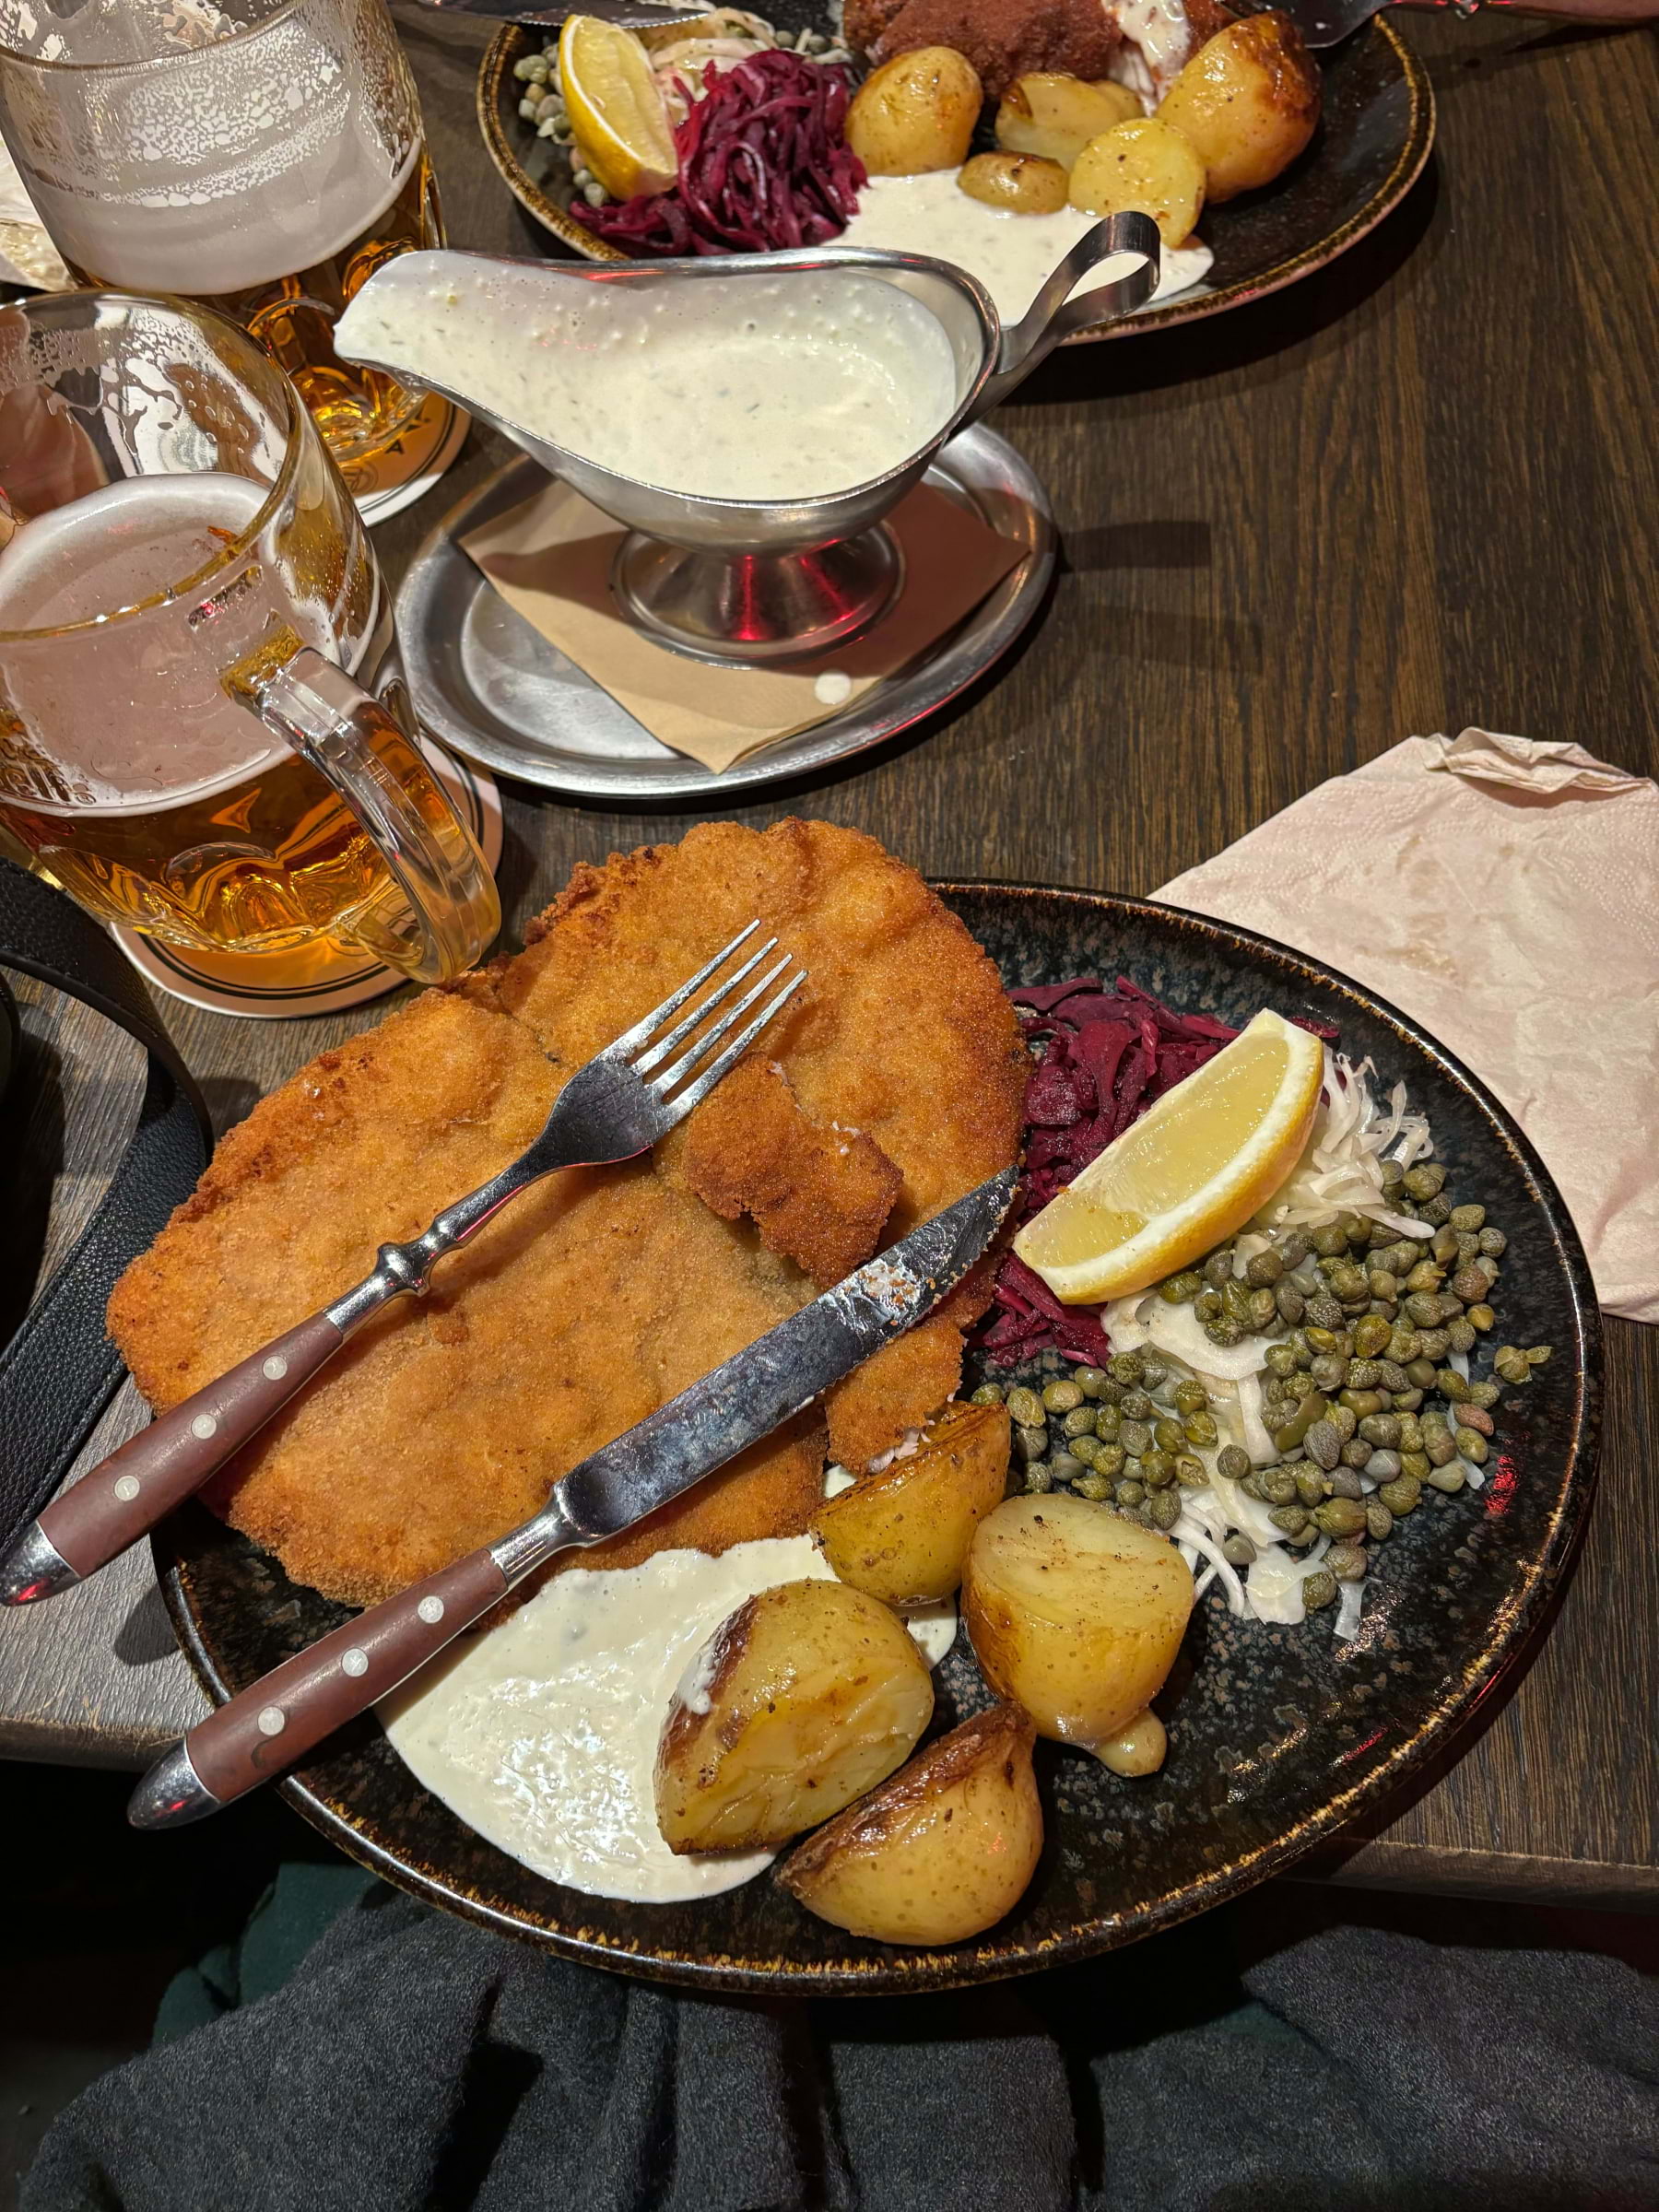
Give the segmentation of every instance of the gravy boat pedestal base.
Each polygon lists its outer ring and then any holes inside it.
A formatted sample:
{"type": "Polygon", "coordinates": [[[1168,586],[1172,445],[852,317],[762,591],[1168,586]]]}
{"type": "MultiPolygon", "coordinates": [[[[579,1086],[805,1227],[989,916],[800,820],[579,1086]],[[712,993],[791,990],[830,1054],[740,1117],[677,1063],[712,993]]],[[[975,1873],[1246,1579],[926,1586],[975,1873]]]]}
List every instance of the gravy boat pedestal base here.
{"type": "Polygon", "coordinates": [[[382,265],[359,290],[333,335],[340,356],[442,392],[485,419],[628,531],[613,567],[612,591],[624,618],[655,641],[699,658],[763,665],[818,654],[849,640],[882,618],[902,585],[902,556],[885,519],[924,475],[941,448],[1002,401],[1071,330],[1123,318],[1149,298],[1159,275],[1159,231],[1147,215],[1124,212],[1098,221],[1055,266],[1020,323],[1006,328],[980,281],[951,263],[905,253],[824,246],[794,252],[604,265],[539,262],[443,251],[409,253],[382,265]],[[699,287],[694,312],[716,316],[753,312],[757,285],[809,304],[829,286],[869,287],[876,279],[924,307],[943,330],[954,379],[953,401],[931,437],[883,476],[817,497],[729,500],[644,482],[558,443],[552,423],[511,418],[483,393],[439,381],[441,350],[422,343],[432,300],[490,318],[503,333],[528,328],[541,344],[570,343],[606,305],[594,288],[609,288],[620,316],[648,312],[676,288],[699,287]],[[1074,297],[1084,276],[1115,255],[1131,264],[1124,273],[1074,297]]]}
{"type": "Polygon", "coordinates": [[[611,571],[611,591],[624,618],[662,644],[696,657],[735,664],[772,665],[816,656],[872,629],[889,612],[904,583],[904,557],[897,536],[885,522],[857,535],[805,552],[726,554],[671,544],[638,531],[630,533],[619,549],[611,571]]]}

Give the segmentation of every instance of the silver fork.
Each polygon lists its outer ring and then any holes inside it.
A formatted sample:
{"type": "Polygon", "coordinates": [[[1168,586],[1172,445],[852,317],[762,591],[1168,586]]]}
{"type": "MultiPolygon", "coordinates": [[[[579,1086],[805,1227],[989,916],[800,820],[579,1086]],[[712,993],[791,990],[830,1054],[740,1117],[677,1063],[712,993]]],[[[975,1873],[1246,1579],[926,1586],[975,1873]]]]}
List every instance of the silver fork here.
{"type": "Polygon", "coordinates": [[[660,1033],[761,926],[754,921],[695,975],[571,1076],[532,1146],[493,1179],[443,1209],[418,1238],[379,1248],[376,1268],[359,1283],[159,1418],[46,1508],[0,1566],[0,1603],[23,1604],[55,1594],[96,1572],[198,1488],[328,1361],[364,1322],[397,1296],[424,1294],[436,1264],[465,1244],[512,1198],[558,1169],[625,1160],[648,1149],[709,1095],[807,979],[798,967],[728,1043],[729,1033],[793,965],[787,952],[704,1032],[694,1035],[777,946],[768,937],[704,998],[660,1033]]]}

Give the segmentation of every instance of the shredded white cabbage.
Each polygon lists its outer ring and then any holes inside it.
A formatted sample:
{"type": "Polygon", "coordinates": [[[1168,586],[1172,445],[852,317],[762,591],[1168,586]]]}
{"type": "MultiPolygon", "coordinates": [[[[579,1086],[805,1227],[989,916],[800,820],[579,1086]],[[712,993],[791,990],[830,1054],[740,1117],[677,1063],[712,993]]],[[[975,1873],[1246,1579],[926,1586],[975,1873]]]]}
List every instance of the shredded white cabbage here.
{"type": "Polygon", "coordinates": [[[1263,1228],[1313,1227],[1347,1211],[1382,1222],[1404,1237],[1420,1233],[1420,1223],[1390,1209],[1382,1195],[1382,1162],[1389,1158],[1406,1167],[1433,1148],[1428,1118],[1408,1106],[1404,1083],[1393,1087],[1386,1112],[1372,1092],[1373,1065],[1368,1058],[1358,1065],[1326,1049],[1324,1094],[1308,1143],[1295,1170],[1257,1218],[1263,1228]]]}
{"type": "Polygon", "coordinates": [[[1350,1641],[1357,1633],[1361,1621],[1363,1583],[1363,1579],[1339,1584],[1337,1611],[1334,1628],[1334,1638],[1337,1641],[1350,1641]]]}

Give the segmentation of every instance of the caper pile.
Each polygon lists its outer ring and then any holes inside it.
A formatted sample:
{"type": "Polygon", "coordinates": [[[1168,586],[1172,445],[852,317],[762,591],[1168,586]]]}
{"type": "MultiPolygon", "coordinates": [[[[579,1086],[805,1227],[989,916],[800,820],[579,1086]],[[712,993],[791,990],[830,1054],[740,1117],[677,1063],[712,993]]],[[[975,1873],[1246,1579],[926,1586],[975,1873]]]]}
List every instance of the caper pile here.
{"type": "MultiPolygon", "coordinates": [[[[1427,1161],[1406,1170],[1387,1162],[1382,1172],[1389,1208],[1420,1225],[1412,1237],[1350,1213],[1314,1230],[1281,1232],[1237,1275],[1231,1240],[1159,1287],[1167,1302],[1191,1304],[1213,1343],[1232,1347],[1251,1334],[1265,1336],[1264,1419],[1280,1457],[1258,1468],[1237,1444],[1221,1447],[1218,1470],[1263,1504],[1292,1548],[1331,1538],[1320,1570],[1301,1585],[1307,1611],[1333,1604],[1340,1583],[1366,1574],[1370,1553],[1429,1492],[1454,1495],[1488,1455],[1499,1382],[1464,1378],[1445,1361],[1452,1353],[1470,1354],[1497,1325],[1493,1300],[1508,1240],[1477,1205],[1453,1205],[1444,1192],[1445,1169],[1427,1161]],[[1311,1291],[1290,1278],[1312,1253],[1320,1282],[1311,1291]]],[[[1182,1489],[1206,1488],[1210,1475],[1193,1447],[1216,1445],[1218,1430],[1206,1390],[1151,1350],[1115,1354],[1107,1368],[1062,1369],[1058,1354],[1043,1355],[1048,1379],[1010,1388],[989,1381],[973,1394],[976,1402],[1006,1402],[1027,1489],[1042,1492],[1062,1485],[1166,1532],[1180,1519],[1182,1489]]],[[[1500,1346],[1493,1371],[1512,1387],[1525,1382],[1553,1347],[1500,1346]]],[[[1246,1568],[1256,1556],[1249,1538],[1234,1533],[1222,1548],[1230,1564],[1246,1568]]]]}

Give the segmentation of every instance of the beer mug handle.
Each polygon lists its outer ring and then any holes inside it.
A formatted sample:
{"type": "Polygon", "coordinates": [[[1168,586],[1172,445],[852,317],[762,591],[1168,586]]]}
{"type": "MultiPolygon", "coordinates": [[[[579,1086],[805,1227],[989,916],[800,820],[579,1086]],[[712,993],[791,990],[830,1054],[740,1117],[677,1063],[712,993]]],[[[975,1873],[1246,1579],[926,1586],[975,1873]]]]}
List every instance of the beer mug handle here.
{"type": "Polygon", "coordinates": [[[376,956],[420,983],[447,982],[476,963],[500,929],[500,912],[496,885],[475,840],[390,712],[316,649],[300,646],[278,665],[246,673],[226,688],[323,774],[372,838],[406,904],[402,917],[373,910],[353,921],[352,931],[376,956]],[[399,779],[394,764],[402,754],[418,772],[407,782],[399,779]],[[409,783],[425,787],[424,804],[409,783]]]}

